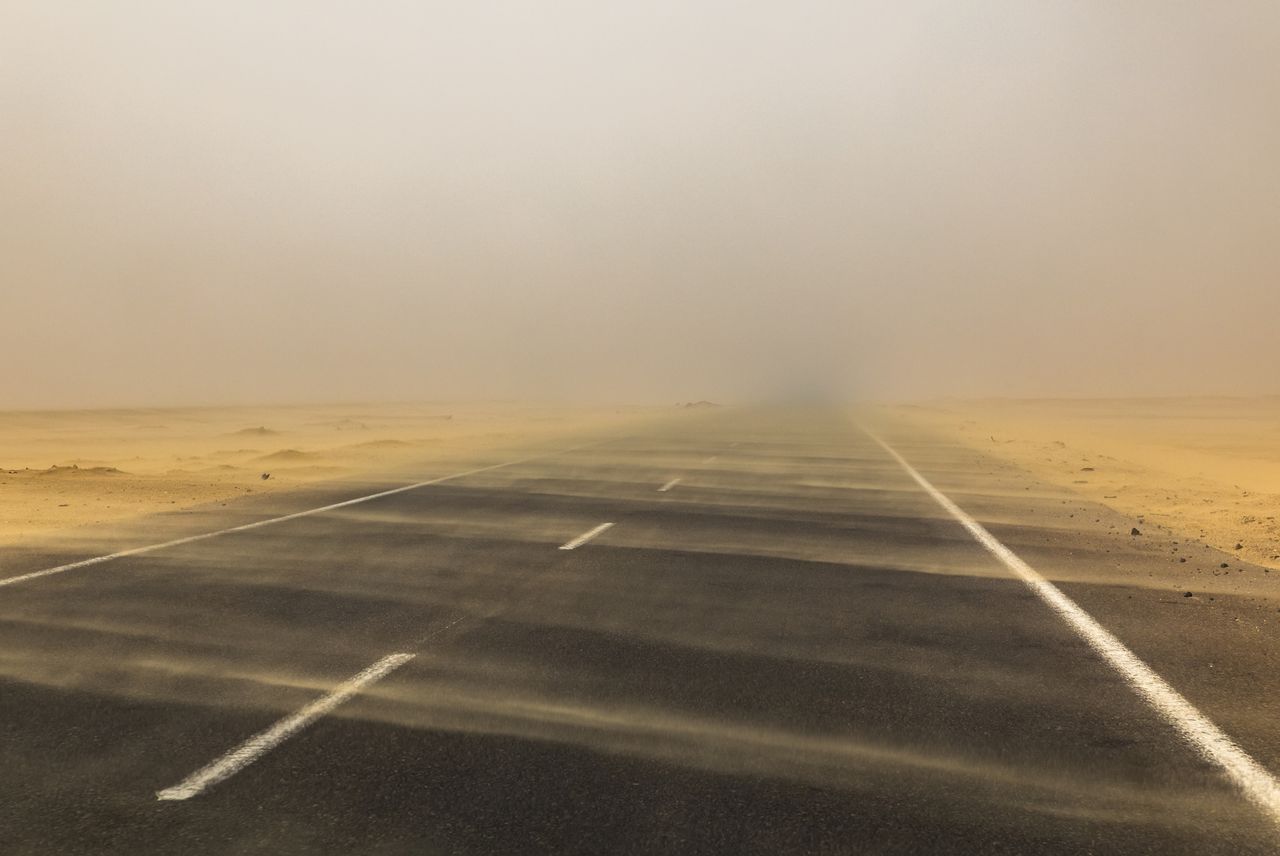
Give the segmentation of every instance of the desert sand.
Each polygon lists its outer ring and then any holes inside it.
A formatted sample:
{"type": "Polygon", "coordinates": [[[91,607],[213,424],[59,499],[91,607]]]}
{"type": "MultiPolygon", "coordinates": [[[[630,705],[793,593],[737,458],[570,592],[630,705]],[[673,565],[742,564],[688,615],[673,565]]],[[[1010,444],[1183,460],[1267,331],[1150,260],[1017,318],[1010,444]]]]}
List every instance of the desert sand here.
{"type": "Polygon", "coordinates": [[[604,430],[645,416],[643,408],[559,408],[508,404],[455,404],[443,403],[0,412],[0,544],[92,524],[124,520],[160,511],[170,511],[251,494],[287,490],[316,481],[367,476],[398,469],[413,475],[436,463],[498,447],[523,447],[560,436],[576,436],[604,430]]]}
{"type": "Polygon", "coordinates": [[[1064,486],[1136,519],[1149,521],[1261,565],[1280,568],[1280,397],[1213,398],[939,401],[890,407],[891,415],[1016,464],[1049,482],[1064,486]]]}

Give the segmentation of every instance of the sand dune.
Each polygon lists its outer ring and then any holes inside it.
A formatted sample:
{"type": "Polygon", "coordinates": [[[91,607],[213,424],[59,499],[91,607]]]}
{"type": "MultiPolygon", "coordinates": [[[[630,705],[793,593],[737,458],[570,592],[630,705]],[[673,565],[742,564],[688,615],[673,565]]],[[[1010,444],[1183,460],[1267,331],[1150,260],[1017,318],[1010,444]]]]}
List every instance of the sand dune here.
{"type": "Polygon", "coordinates": [[[257,436],[271,436],[279,434],[279,432],[264,426],[245,428],[231,433],[236,436],[242,436],[246,435],[257,436]]]}
{"type": "Polygon", "coordinates": [[[269,462],[286,462],[315,460],[323,457],[322,455],[315,453],[304,452],[297,449],[283,449],[272,453],[255,458],[254,461],[269,462]]]}

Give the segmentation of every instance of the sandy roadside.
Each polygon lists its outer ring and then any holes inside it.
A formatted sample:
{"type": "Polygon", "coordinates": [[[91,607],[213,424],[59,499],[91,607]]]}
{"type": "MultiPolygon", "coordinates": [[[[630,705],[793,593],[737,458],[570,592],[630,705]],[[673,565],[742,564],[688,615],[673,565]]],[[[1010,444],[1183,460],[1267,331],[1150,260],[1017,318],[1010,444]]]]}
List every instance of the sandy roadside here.
{"type": "Polygon", "coordinates": [[[1011,462],[1049,482],[1058,484],[1134,518],[1151,521],[1252,562],[1277,569],[1280,562],[1280,397],[1228,398],[944,401],[886,407],[885,414],[1011,462]]]}
{"type": "Polygon", "coordinates": [[[450,404],[446,403],[257,407],[185,408],[28,412],[0,412],[0,544],[88,525],[130,519],[155,512],[175,510],[250,494],[284,491],[317,481],[360,476],[401,466],[458,458],[484,450],[606,430],[656,414],[657,408],[560,408],[507,404],[450,404]]]}

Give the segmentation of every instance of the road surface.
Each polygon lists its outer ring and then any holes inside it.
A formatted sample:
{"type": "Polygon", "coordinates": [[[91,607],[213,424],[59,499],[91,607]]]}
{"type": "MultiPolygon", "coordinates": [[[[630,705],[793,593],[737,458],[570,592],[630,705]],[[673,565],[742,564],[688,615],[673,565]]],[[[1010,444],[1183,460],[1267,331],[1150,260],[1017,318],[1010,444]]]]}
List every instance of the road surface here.
{"type": "MultiPolygon", "coordinates": [[[[4,727],[0,819],[5,853],[949,853],[1280,853],[1273,771],[1280,771],[1276,600],[1174,589],[1173,536],[1130,536],[1132,522],[976,453],[893,425],[876,425],[874,437],[838,410],[723,410],[660,422],[625,437],[579,438],[377,484],[339,484],[160,518],[88,540],[0,550],[0,631],[0,727],[4,727]],[[961,522],[944,498],[1133,658],[1121,660],[961,522]],[[1170,709],[1144,680],[1153,677],[1187,707],[1170,709]]],[[[1185,544],[1205,566],[1235,560],[1185,544]]]]}

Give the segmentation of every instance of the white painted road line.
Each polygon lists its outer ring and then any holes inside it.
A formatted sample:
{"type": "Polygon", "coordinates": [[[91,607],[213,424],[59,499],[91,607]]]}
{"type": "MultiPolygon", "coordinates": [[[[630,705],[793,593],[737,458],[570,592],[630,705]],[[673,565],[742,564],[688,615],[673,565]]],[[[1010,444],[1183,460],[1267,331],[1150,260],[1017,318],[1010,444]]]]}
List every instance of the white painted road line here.
{"type": "Polygon", "coordinates": [[[1280,825],[1280,782],[1111,633],[929,482],[894,449],[869,431],[862,430],[887,451],[922,488],[984,547],[1027,585],[1043,601],[1056,612],[1143,698],[1206,760],[1219,767],[1239,790],[1274,822],[1280,825]]]}
{"type": "Polygon", "coordinates": [[[108,562],[116,559],[143,554],[213,538],[223,535],[252,530],[257,528],[334,510],[480,473],[577,450],[586,446],[579,446],[546,455],[535,456],[483,467],[406,485],[384,491],[282,516],[257,521],[237,526],[130,549],[7,578],[0,579],[0,587],[11,585],[108,562]]]}
{"type": "Polygon", "coordinates": [[[588,542],[615,525],[609,522],[600,525],[559,547],[560,550],[572,550],[588,542]]]}
{"type": "Polygon", "coordinates": [[[680,478],[674,478],[659,488],[658,489],[659,492],[668,492],[683,480],[680,478]]]}
{"type": "Polygon", "coordinates": [[[192,798],[207,788],[232,776],[284,741],[345,702],[366,686],[375,682],[412,659],[416,655],[408,653],[396,653],[383,658],[339,686],[330,693],[278,722],[268,729],[250,738],[212,763],[197,771],[177,785],[157,792],[156,799],[164,801],[179,801],[192,798]]]}

